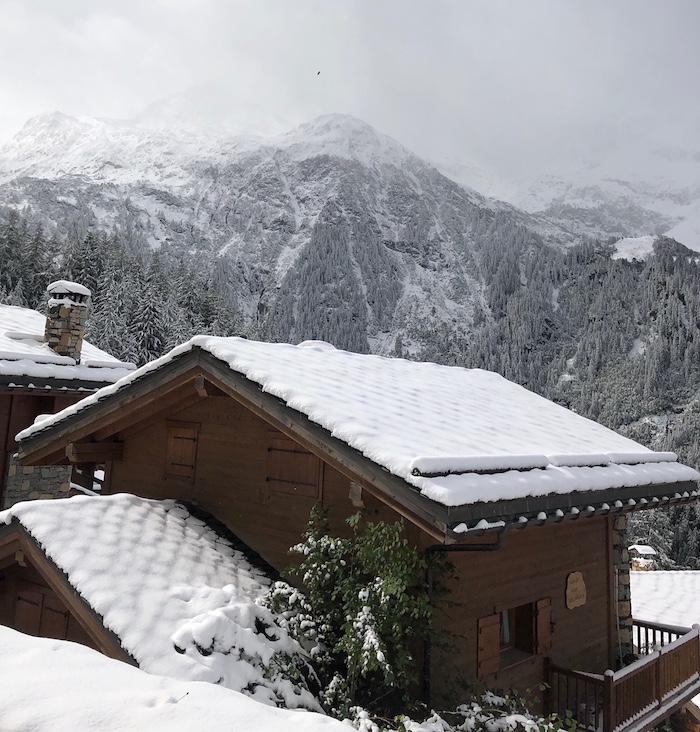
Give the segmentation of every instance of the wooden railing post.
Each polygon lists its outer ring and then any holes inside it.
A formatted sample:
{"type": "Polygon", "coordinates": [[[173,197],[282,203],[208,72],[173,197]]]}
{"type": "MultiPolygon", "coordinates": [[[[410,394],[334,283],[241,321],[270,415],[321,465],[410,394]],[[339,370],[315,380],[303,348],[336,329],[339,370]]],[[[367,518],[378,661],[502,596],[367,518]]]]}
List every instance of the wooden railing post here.
{"type": "Polygon", "coordinates": [[[603,732],[613,732],[616,725],[615,716],[615,706],[614,673],[612,670],[606,670],[604,676],[604,699],[603,722],[603,732]]]}
{"type": "MultiPolygon", "coordinates": [[[[663,656],[660,652],[655,661],[655,676],[656,692],[659,708],[662,704],[663,693],[662,684],[662,670],[663,656]]],[[[659,652],[662,647],[658,647],[659,652]]]]}
{"type": "Polygon", "coordinates": [[[544,711],[546,715],[550,714],[554,711],[552,707],[552,693],[553,679],[552,664],[549,657],[545,655],[544,660],[543,674],[544,680],[543,703],[544,711]]]}

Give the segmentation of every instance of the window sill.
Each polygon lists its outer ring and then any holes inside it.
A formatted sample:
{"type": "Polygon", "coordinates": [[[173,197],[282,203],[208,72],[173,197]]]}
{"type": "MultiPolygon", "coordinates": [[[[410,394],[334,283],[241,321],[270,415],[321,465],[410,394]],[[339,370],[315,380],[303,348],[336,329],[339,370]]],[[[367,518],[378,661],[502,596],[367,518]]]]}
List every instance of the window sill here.
{"type": "Polygon", "coordinates": [[[500,670],[504,670],[535,658],[534,654],[515,648],[508,648],[500,652],[500,670]]]}

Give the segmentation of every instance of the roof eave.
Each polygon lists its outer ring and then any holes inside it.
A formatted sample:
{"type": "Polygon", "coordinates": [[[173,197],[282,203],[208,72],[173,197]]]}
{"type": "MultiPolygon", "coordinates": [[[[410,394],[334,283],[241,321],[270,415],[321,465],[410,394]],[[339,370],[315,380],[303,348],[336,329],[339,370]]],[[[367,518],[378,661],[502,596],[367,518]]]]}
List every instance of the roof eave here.
{"type": "Polygon", "coordinates": [[[0,525],[0,548],[14,533],[23,552],[44,578],[51,589],[59,596],[81,623],[96,644],[101,646],[100,651],[106,655],[134,666],[138,665],[135,659],[124,649],[118,636],[104,625],[104,620],[72,585],[67,574],[47,555],[17,517],[13,517],[10,524],[0,525]]]}
{"type": "MultiPolygon", "coordinates": [[[[506,527],[522,528],[577,519],[588,516],[626,513],[653,508],[691,503],[699,499],[698,486],[694,481],[679,482],[627,487],[593,491],[556,494],[489,503],[475,503],[449,508],[449,526],[453,528],[461,522],[472,528],[482,521],[492,524],[501,523],[496,529],[506,527]]],[[[470,530],[469,535],[476,533],[470,530]]]]}
{"type": "Polygon", "coordinates": [[[93,421],[125,406],[145,395],[153,388],[154,382],[161,383],[177,377],[198,364],[201,351],[200,347],[194,346],[189,350],[177,355],[156,369],[145,372],[114,394],[108,395],[102,399],[42,430],[21,440],[19,448],[19,459],[26,464],[42,464],[37,462],[50,456],[55,457],[55,450],[51,451],[51,445],[70,435],[71,440],[75,439],[80,430],[93,421]]]}

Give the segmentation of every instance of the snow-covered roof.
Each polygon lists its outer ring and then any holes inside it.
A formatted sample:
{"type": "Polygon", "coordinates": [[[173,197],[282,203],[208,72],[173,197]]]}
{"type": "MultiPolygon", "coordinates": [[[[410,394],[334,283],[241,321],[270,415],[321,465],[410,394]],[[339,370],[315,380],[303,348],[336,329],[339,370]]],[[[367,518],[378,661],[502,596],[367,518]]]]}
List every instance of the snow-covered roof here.
{"type": "Polygon", "coordinates": [[[76,496],[68,499],[23,502],[0,513],[0,527],[16,519],[42,548],[45,554],[62,570],[82,599],[102,617],[104,626],[118,636],[123,647],[146,672],[187,680],[208,681],[236,690],[247,690],[252,697],[271,705],[282,701],[288,706],[318,707],[311,695],[280,676],[264,677],[263,672],[275,652],[298,653],[302,650],[277,623],[272,613],[254,602],[269,589],[270,579],[227,541],[177,502],[148,500],[131,495],[119,494],[105,497],[76,496]],[[258,627],[265,627],[266,634],[260,633],[258,627]]]}
{"type": "Polygon", "coordinates": [[[695,624],[700,623],[700,571],[636,571],[630,573],[632,610],[633,617],[638,620],[690,628],[695,624]]]}
{"type": "Polygon", "coordinates": [[[7,305],[0,305],[0,380],[5,381],[14,377],[27,377],[39,380],[49,379],[107,383],[113,383],[135,369],[135,364],[121,362],[106,352],[85,341],[82,346],[81,360],[78,365],[73,358],[62,356],[53,351],[44,340],[45,316],[35,310],[7,305]]]}
{"type": "Polygon", "coordinates": [[[634,550],[641,555],[651,556],[655,556],[657,554],[656,550],[652,547],[648,545],[639,544],[635,544],[628,547],[630,551],[634,550]]]}
{"type": "Polygon", "coordinates": [[[196,337],[136,371],[115,385],[108,386],[75,405],[19,433],[19,441],[35,435],[127,388],[131,383],[195,348],[204,350],[308,418],[435,501],[448,506],[568,493],[700,480],[700,473],[676,462],[676,454],[654,452],[602,426],[525,389],[492,372],[346,352],[322,342],[310,341],[298,345],[261,343],[240,338],[196,337]]]}

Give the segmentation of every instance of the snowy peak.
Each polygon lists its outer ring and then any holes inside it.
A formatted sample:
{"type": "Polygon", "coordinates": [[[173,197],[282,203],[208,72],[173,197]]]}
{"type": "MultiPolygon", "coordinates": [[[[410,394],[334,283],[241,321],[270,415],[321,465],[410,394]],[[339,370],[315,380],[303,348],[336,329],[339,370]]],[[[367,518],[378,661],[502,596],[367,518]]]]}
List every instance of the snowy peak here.
{"type": "Polygon", "coordinates": [[[30,119],[18,134],[0,150],[0,180],[7,181],[20,176],[54,179],[67,175],[87,176],[101,182],[126,182],[144,179],[155,182],[170,178],[180,180],[202,164],[221,164],[252,152],[279,149],[297,162],[318,156],[327,156],[356,161],[375,170],[387,164],[399,168],[409,160],[419,162],[418,158],[391,138],[378,132],[368,124],[348,115],[327,115],[301,125],[286,133],[268,138],[235,134],[230,129],[158,127],[153,116],[148,123],[142,117],[131,120],[96,119],[85,117],[71,117],[58,111],[30,119]]]}
{"type": "Polygon", "coordinates": [[[400,168],[409,160],[418,160],[413,154],[393,139],[380,133],[370,125],[350,115],[328,114],[317,118],[300,126],[284,135],[275,138],[272,142],[280,147],[287,149],[296,160],[323,155],[354,160],[372,168],[385,163],[400,168]]]}

